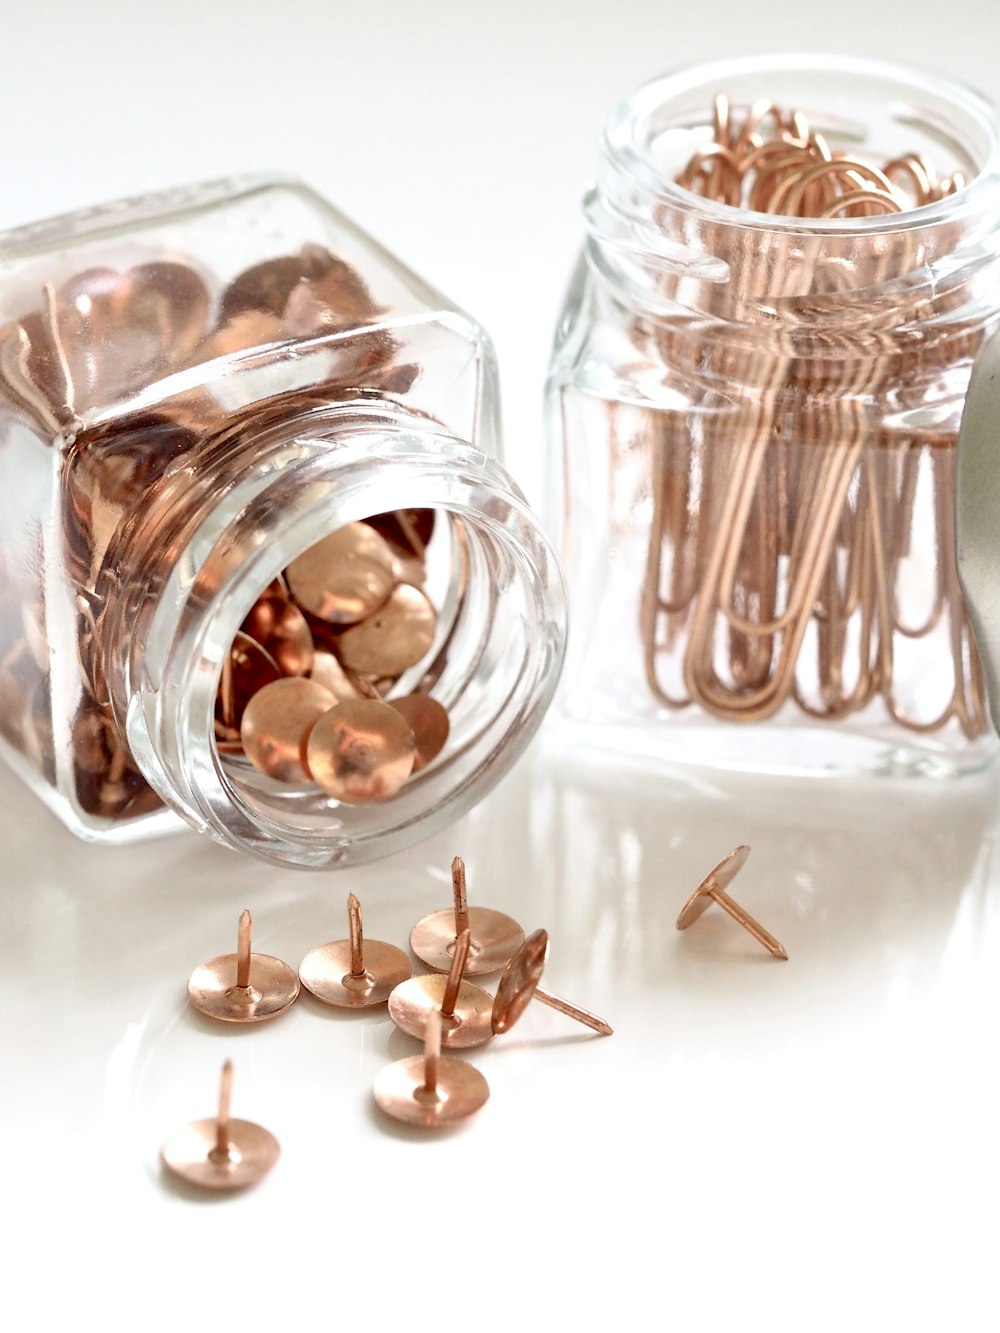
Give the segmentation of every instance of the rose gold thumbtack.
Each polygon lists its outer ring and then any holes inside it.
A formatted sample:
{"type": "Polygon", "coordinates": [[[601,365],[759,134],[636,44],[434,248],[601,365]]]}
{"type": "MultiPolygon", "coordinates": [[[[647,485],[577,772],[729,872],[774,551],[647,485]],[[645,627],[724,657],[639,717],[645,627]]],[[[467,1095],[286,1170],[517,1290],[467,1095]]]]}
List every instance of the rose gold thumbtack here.
{"type": "Polygon", "coordinates": [[[336,624],[353,624],[364,619],[385,603],[392,591],[396,578],[392,551],[384,539],[366,523],[354,522],[343,526],[316,543],[291,562],[286,570],[286,577],[293,596],[301,608],[328,622],[336,624]]]}
{"type": "Polygon", "coordinates": [[[414,774],[429,765],[442,751],[447,741],[450,729],[450,720],[446,709],[435,699],[427,694],[414,693],[403,697],[387,700],[388,705],[400,714],[409,726],[414,736],[415,745],[414,774]]]}
{"type": "Polygon", "coordinates": [[[776,958],[787,960],[788,956],[783,946],[730,897],[724,891],[745,863],[752,849],[746,845],[739,845],[712,869],[685,904],[676,921],[677,928],[682,931],[697,920],[713,901],[719,904],[776,958]]]}
{"type": "Polygon", "coordinates": [[[279,668],[266,650],[246,633],[239,631],[235,636],[233,643],[223,662],[216,705],[215,728],[217,742],[220,753],[230,753],[242,749],[239,733],[244,708],[253,695],[265,686],[279,679],[281,675],[279,668]]]}
{"type": "Polygon", "coordinates": [[[496,971],[505,966],[524,940],[524,932],[517,922],[503,913],[486,908],[468,907],[465,866],[461,857],[454,857],[452,864],[454,908],[442,909],[423,917],[413,928],[410,935],[410,946],[416,956],[429,966],[444,972],[450,968],[457,938],[467,928],[471,937],[466,972],[470,975],[481,975],[496,971]]]}
{"type": "Polygon", "coordinates": [[[483,1075],[466,1061],[453,1057],[441,1057],[442,1020],[437,1010],[431,1010],[426,1019],[424,1036],[425,1046],[423,1055],[397,1061],[383,1069],[375,1081],[374,1096],[379,1107],[389,1115],[405,1123],[431,1128],[465,1118],[479,1110],[489,1098],[489,1087],[483,1075]]]}
{"type": "Polygon", "coordinates": [[[188,980],[188,996],[194,1007],[209,1017],[223,1021],[243,1023],[258,1022],[273,1017],[290,1007],[299,993],[299,982],[294,969],[273,956],[251,952],[252,920],[249,910],[244,910],[239,919],[237,953],[213,958],[195,969],[188,980]]]}
{"type": "Polygon", "coordinates": [[[299,974],[302,985],[322,1002],[339,1007],[351,1008],[368,1007],[384,1003],[394,989],[412,976],[412,967],[406,954],[394,945],[380,941],[364,940],[360,902],[352,892],[348,898],[349,939],[332,942],[318,947],[305,956],[301,964],[299,974]]]}
{"type": "Polygon", "coordinates": [[[247,703],[243,712],[240,733],[244,754],[258,770],[282,782],[305,782],[311,780],[305,765],[308,738],[313,726],[336,703],[333,694],[318,682],[297,676],[280,679],[264,686],[247,703]]]}
{"type": "Polygon", "coordinates": [[[423,658],[433,643],[437,619],[434,608],[424,593],[410,584],[398,584],[381,606],[363,619],[342,631],[337,644],[339,658],[345,667],[364,675],[398,676],[423,658]]]}
{"type": "Polygon", "coordinates": [[[438,973],[415,977],[396,987],[389,997],[389,1014],[402,1031],[418,1038],[424,1037],[429,1013],[438,1012],[441,1018],[443,1046],[470,1047],[483,1044],[490,1039],[493,996],[478,986],[463,980],[471,936],[466,928],[457,939],[448,977],[438,973]]]}
{"type": "Polygon", "coordinates": [[[539,987],[539,982],[546,963],[548,950],[548,934],[541,928],[530,935],[510,960],[499,984],[491,1016],[491,1031],[498,1035],[511,1029],[531,1000],[535,999],[589,1027],[600,1035],[613,1035],[613,1029],[606,1021],[539,987]]]}
{"type": "Polygon", "coordinates": [[[232,1061],[228,1060],[223,1064],[217,1117],[192,1122],[172,1134],[160,1150],[166,1168],[191,1183],[210,1190],[235,1190],[255,1184],[274,1167],[280,1152],[278,1141],[270,1132],[254,1122],[229,1117],[233,1069],[232,1061]]]}
{"type": "Polygon", "coordinates": [[[285,676],[294,677],[308,674],[313,664],[314,646],[312,635],[306,618],[296,606],[275,596],[260,598],[243,622],[242,630],[259,643],[271,657],[285,676]]]}
{"type": "Polygon", "coordinates": [[[305,761],[311,777],[327,794],[346,804],[362,804],[389,799],[398,792],[412,772],[415,758],[415,741],[411,730],[402,716],[384,702],[365,698],[345,701],[335,705],[316,722],[308,736],[305,761]]]}

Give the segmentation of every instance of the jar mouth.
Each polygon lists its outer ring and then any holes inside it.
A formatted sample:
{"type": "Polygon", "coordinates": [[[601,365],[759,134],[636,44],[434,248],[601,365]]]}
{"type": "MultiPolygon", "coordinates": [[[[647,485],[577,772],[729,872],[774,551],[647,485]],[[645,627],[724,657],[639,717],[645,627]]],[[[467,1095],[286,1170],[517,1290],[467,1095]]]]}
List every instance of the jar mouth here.
{"type": "Polygon", "coordinates": [[[433,432],[363,431],[316,452],[303,440],[290,442],[285,464],[253,476],[189,539],[188,558],[177,561],[143,646],[144,665],[125,720],[129,745],[143,773],[164,799],[196,826],[226,843],[279,863],[316,868],[375,859],[410,844],[452,821],[490,788],[518,757],[540,723],[558,680],[566,627],[562,583],[555,556],[516,488],[499,465],[466,443],[433,432]],[[440,541],[453,576],[439,579],[439,633],[424,660],[399,679],[402,693],[421,684],[451,715],[451,734],[442,756],[410,778],[396,796],[359,805],[336,801],[313,783],[285,784],[219,752],[215,737],[216,702],[222,666],[241,624],[258,596],[294,558],[339,527],[386,511],[433,508],[439,517],[440,541]]]}
{"type": "Polygon", "coordinates": [[[931,73],[890,62],[839,55],[788,53],[745,57],[709,63],[655,78],[618,104],[607,119],[602,136],[602,185],[613,198],[636,188],[647,198],[705,219],[773,232],[838,235],[889,234],[953,222],[968,214],[981,214],[1000,189],[1000,148],[996,112],[987,99],[962,85],[931,73]],[[677,184],[674,179],[693,153],[711,137],[712,99],[722,92],[738,107],[765,96],[790,109],[802,109],[838,148],[848,143],[852,151],[884,153],[889,157],[922,151],[932,155],[942,175],[959,169],[971,178],[964,187],[946,198],[902,212],[869,217],[806,218],[761,212],[706,198],[677,184]]]}

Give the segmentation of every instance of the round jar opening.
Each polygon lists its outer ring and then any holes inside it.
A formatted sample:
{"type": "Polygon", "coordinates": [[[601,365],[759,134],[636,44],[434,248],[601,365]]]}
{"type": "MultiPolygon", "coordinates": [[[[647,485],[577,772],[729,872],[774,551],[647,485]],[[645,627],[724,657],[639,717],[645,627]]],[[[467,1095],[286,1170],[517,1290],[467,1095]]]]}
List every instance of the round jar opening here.
{"type": "MultiPolygon", "coordinates": [[[[395,430],[316,453],[311,448],[274,471],[247,481],[247,494],[228,497],[226,512],[209,515],[179,560],[151,621],[126,720],[129,744],[141,769],[167,803],[220,840],[274,861],[315,867],[374,859],[416,841],[460,816],[508,770],[536,730],[557,683],[565,632],[561,577],[545,537],[501,467],[461,441],[395,430]],[[417,646],[383,671],[384,645],[369,659],[339,650],[347,631],[373,627],[385,608],[373,607],[351,623],[335,624],[305,610],[318,644],[347,679],[349,698],[363,701],[376,730],[397,713],[392,701],[431,699],[448,720],[444,747],[383,791],[376,757],[374,786],[344,789],[319,770],[277,774],[249,756],[222,704],[233,649],[277,579],[292,591],[284,605],[296,608],[295,565],[335,533],[383,532],[400,513],[415,515],[428,542],[407,553],[405,536],[394,545],[393,598],[403,588],[425,609],[417,646]]],[[[363,771],[372,757],[362,735],[343,762],[363,771]]],[[[344,710],[335,696],[324,716],[331,725],[344,710]]],[[[282,671],[284,679],[310,679],[310,672],[282,671]]],[[[252,679],[249,700],[269,676],[252,679]]],[[[300,579],[297,594],[313,605],[300,579]]]]}
{"type": "Polygon", "coordinates": [[[621,200],[635,189],[681,210],[772,230],[892,231],[917,220],[929,226],[943,216],[953,219],[965,209],[981,209],[983,190],[995,189],[1000,171],[1000,141],[995,114],[987,101],[958,83],[889,63],[846,56],[789,54],[722,61],[654,79],[618,105],[607,121],[603,137],[602,190],[621,200]],[[862,217],[838,216],[819,219],[781,216],[704,198],[676,183],[693,154],[713,136],[713,100],[718,93],[727,96],[738,119],[762,97],[789,111],[802,111],[811,127],[822,134],[832,148],[879,162],[923,154],[942,178],[960,172],[967,183],[957,193],[905,213],[862,217]]]}

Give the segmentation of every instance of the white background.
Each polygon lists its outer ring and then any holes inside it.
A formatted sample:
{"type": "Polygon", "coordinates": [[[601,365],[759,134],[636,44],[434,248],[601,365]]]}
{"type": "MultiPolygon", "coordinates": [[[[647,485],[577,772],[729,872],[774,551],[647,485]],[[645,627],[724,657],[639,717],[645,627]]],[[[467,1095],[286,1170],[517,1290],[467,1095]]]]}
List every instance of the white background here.
{"type": "MultiPolygon", "coordinates": [[[[9,1328],[46,1330],[77,1314],[110,1329],[207,1327],[550,1328],[996,1329],[998,1299],[997,1019],[1000,1014],[996,777],[908,787],[639,775],[559,765],[536,750],[495,795],[451,832],[363,872],[304,876],[248,863],[188,833],[141,850],[101,850],[76,844],[8,773],[0,773],[1,1231],[9,1328]],[[362,897],[368,934],[402,943],[414,919],[447,901],[449,860],[466,857],[472,901],[504,908],[553,936],[546,985],[608,1016],[617,1035],[596,1041],[536,1004],[512,1035],[475,1057],[494,1093],[476,1124],[435,1142],[388,1130],[369,1107],[373,1074],[410,1049],[383,1014],[344,1017],[308,1002],[261,1030],[218,1031],[185,1008],[184,978],[200,959],[230,949],[239,909],[252,906],[258,948],[296,963],[311,946],[343,934],[346,892],[362,897]],[[244,1198],[201,1202],[161,1179],[159,1141],[179,1121],[210,1113],[223,1057],[236,1059],[235,1112],[271,1126],[285,1151],[271,1179],[244,1198]],[[755,848],[735,891],[789,948],[789,963],[773,963],[721,915],[677,935],[675,912],[707,868],[739,841],[755,848]]],[[[578,201],[594,167],[597,131],[612,103],[653,74],[708,58],[779,49],[823,49],[892,56],[960,77],[1000,101],[1000,10],[990,2],[709,3],[331,3],[14,4],[0,3],[4,167],[0,226],[175,183],[270,167],[302,176],[484,323],[499,346],[511,465],[535,496],[541,464],[540,396],[551,334],[580,235],[578,201]]]]}

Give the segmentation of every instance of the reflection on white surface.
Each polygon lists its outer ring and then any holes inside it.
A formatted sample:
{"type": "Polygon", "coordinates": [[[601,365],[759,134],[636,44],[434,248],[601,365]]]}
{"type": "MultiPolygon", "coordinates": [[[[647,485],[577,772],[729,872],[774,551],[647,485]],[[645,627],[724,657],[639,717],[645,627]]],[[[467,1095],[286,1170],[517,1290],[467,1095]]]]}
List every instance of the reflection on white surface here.
{"type": "MultiPolygon", "coordinates": [[[[224,1257],[277,1213],[330,1222],[320,1181],[339,1198],[440,1200],[455,1188],[485,1202],[494,1235],[521,1234],[519,1272],[578,1269],[580,1248],[600,1244],[617,1263],[644,1264],[628,1299],[649,1292],[663,1244],[681,1245],[689,1271],[709,1281],[710,1259],[685,1237],[717,1223],[719,1209],[746,1248],[746,1280],[760,1261],[759,1228],[773,1235],[778,1267],[805,1273],[823,1248],[874,1243],[880,1217],[890,1220],[880,1262],[901,1262],[917,1241],[947,1247],[980,1189],[997,1186],[993,1028],[998,1007],[998,775],[935,783],[830,784],[600,770],[539,750],[492,797],[450,832],[378,865],[317,875],[256,865],[191,834],[132,849],[77,845],[7,773],[0,776],[8,823],[0,929],[6,1009],[4,1124],[34,1150],[14,1156],[8,1195],[58,1228],[37,1187],[37,1153],[60,1172],[62,1197],[99,1210],[101,1225],[72,1243],[75,1255],[111,1234],[118,1254],[146,1245],[210,1244],[224,1257]],[[468,1055],[491,1082],[491,1101],[470,1124],[432,1139],[386,1120],[372,1105],[370,1085],[381,1066],[418,1048],[394,1029],[384,1010],[342,1014],[304,995],[288,1014],[254,1028],[213,1024],[186,1005],[185,978],[200,960],[232,949],[239,910],[254,911],[254,948],[296,964],[311,946],[346,934],[346,893],[360,896],[367,936],[404,944],[411,924],[450,899],[450,858],[466,859],[470,902],[499,907],[552,937],[545,987],[608,1018],[616,1034],[605,1040],[534,1003],[513,1032],[468,1055]],[[233,1111],[276,1132],[284,1153],[271,1177],[250,1194],[206,1200],[162,1175],[158,1145],[176,1124],[213,1113],[219,1067],[228,1055],[235,1061],[233,1111]],[[730,891],[788,948],[789,962],[774,961],[724,913],[712,908],[683,935],[674,929],[677,910],[710,866],[740,841],[754,850],[730,891]],[[517,1181],[532,1181],[546,1208],[525,1221],[517,1181]]],[[[378,1266],[360,1231],[339,1237],[339,1259],[371,1278],[378,1266]]],[[[314,1242],[293,1229],[274,1238],[276,1262],[299,1264],[314,1242]]],[[[455,1298],[475,1299],[475,1272],[453,1276],[455,1298]]],[[[416,1282],[420,1255],[406,1255],[401,1270],[416,1282]]]]}

